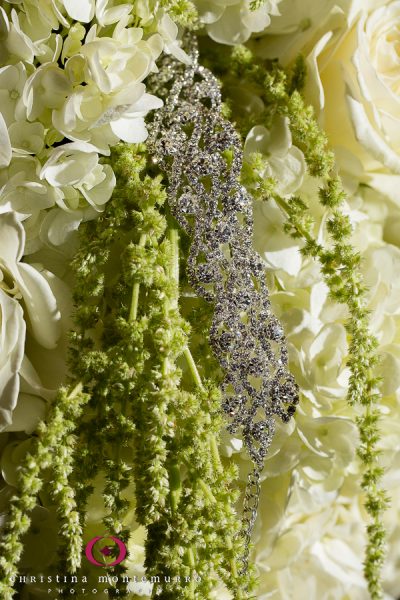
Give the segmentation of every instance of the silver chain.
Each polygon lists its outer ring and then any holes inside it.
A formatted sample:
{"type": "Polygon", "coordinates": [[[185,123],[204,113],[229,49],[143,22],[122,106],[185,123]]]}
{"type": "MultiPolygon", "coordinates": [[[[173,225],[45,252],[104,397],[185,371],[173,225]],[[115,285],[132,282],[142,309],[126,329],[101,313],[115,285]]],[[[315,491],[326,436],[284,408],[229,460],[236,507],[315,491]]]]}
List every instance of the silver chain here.
{"type": "Polygon", "coordinates": [[[228,431],[232,434],[240,431],[254,467],[248,476],[244,501],[242,534],[245,542],[241,573],[247,570],[251,536],[257,516],[260,493],[260,480],[265,458],[274,433],[276,415],[286,423],[293,414],[298,400],[298,388],[287,367],[288,356],[283,328],[272,312],[262,260],[252,247],[253,229],[252,198],[240,181],[242,162],[241,140],[231,123],[222,116],[220,85],[209,70],[199,65],[197,45],[192,38],[191,65],[186,67],[170,58],[157,76],[158,86],[168,86],[167,81],[173,81],[163,108],[157,111],[148,142],[155,158],[168,177],[168,195],[171,211],[191,240],[187,269],[189,280],[197,294],[213,304],[213,316],[210,331],[210,344],[224,371],[222,408],[229,419],[228,431]]]}

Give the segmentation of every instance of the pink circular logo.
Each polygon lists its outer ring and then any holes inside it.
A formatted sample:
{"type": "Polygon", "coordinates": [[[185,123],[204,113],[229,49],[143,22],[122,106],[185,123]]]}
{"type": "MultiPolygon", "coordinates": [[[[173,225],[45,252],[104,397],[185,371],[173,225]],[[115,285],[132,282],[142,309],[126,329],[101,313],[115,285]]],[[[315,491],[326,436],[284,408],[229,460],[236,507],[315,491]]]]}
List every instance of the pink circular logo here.
{"type": "MultiPolygon", "coordinates": [[[[88,560],[93,564],[97,566],[106,567],[111,567],[116,565],[122,562],[126,558],[127,550],[125,544],[119,539],[113,536],[97,536],[89,541],[85,549],[85,554],[88,560]],[[95,547],[98,542],[104,539],[113,540],[118,547],[119,551],[118,557],[114,561],[110,563],[105,564],[100,562],[94,557],[94,553],[95,547]]],[[[107,545],[102,548],[98,550],[105,557],[112,555],[113,548],[107,545]]]]}

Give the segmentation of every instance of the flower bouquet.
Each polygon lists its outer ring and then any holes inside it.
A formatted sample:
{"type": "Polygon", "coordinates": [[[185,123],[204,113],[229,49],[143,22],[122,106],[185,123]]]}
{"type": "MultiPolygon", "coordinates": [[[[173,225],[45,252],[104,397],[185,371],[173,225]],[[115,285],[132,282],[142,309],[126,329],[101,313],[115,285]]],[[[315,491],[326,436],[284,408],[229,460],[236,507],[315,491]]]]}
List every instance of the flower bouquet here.
{"type": "Polygon", "coordinates": [[[234,599],[397,600],[400,596],[399,527],[400,393],[400,214],[398,189],[400,182],[399,0],[217,0],[4,0],[0,7],[0,587],[1,599],[84,598],[234,599]]]}

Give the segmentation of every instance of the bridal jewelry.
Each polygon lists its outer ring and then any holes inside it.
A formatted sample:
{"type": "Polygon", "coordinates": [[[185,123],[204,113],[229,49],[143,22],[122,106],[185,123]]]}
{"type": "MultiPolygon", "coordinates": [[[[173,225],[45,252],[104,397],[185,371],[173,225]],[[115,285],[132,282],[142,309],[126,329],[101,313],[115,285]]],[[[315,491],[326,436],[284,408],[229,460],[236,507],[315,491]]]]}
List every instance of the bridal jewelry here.
{"type": "Polygon", "coordinates": [[[168,177],[168,194],[171,211],[192,241],[188,261],[188,278],[197,294],[213,304],[213,317],[210,332],[210,344],[224,371],[222,408],[230,420],[228,431],[232,434],[240,432],[253,463],[248,479],[244,501],[242,534],[245,538],[245,552],[242,558],[242,574],[247,568],[251,535],[257,515],[260,491],[260,478],[267,452],[274,434],[276,416],[287,422],[293,414],[298,400],[298,387],[288,369],[288,356],[283,328],[272,312],[262,260],[252,247],[253,228],[252,198],[239,181],[242,164],[241,141],[233,126],[222,116],[220,87],[217,80],[209,70],[199,65],[197,48],[193,40],[190,65],[185,67],[171,59],[165,64],[164,73],[157,73],[158,81],[173,81],[163,108],[157,112],[149,140],[155,159],[168,177]]]}

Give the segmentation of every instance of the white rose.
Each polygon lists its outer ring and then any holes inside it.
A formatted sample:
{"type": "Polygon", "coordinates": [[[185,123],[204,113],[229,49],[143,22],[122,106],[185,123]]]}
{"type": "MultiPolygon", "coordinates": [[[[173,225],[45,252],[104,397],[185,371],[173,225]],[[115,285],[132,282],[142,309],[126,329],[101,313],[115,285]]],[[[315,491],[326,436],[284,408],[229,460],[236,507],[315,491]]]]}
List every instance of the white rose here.
{"type": "Polygon", "coordinates": [[[360,155],[363,166],[368,172],[368,184],[387,193],[398,201],[397,187],[400,181],[400,57],[398,50],[399,37],[398,26],[400,15],[400,2],[396,0],[368,14],[363,14],[358,24],[356,32],[356,46],[351,56],[346,56],[346,73],[347,79],[346,96],[348,109],[356,140],[366,152],[367,156],[360,155]]]}
{"type": "Polygon", "coordinates": [[[285,66],[295,60],[299,53],[307,56],[320,40],[327,34],[336,41],[343,33],[347,26],[355,18],[354,0],[327,0],[317,3],[313,0],[281,0],[279,7],[279,15],[272,16],[270,25],[266,31],[266,35],[249,41],[250,48],[264,58],[278,58],[281,64],[285,66]]]}
{"type": "MultiPolygon", "coordinates": [[[[397,50],[398,39],[397,24],[400,17],[400,1],[396,0],[385,4],[378,0],[362,7],[359,2],[348,3],[347,11],[334,7],[319,28],[314,28],[308,36],[303,36],[301,44],[296,45],[296,51],[302,51],[306,56],[309,69],[306,90],[306,99],[314,104],[318,112],[321,123],[328,136],[330,144],[334,147],[342,173],[350,175],[358,182],[363,182],[382,192],[398,203],[398,187],[400,180],[400,114],[399,85],[400,59],[397,50]]],[[[276,36],[267,37],[260,44],[259,51],[262,56],[275,56],[279,48],[285,63],[287,58],[294,59],[290,46],[286,55],[284,46],[275,44],[276,36]]]]}

